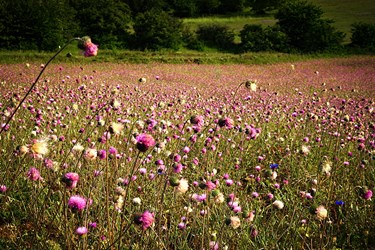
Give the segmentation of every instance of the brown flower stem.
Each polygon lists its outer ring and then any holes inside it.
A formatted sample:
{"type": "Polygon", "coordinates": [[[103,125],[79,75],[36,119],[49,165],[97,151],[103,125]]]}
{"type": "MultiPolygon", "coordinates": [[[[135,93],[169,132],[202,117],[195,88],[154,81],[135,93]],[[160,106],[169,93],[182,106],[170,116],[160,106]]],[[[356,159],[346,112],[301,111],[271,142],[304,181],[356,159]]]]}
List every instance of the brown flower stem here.
{"type": "Polygon", "coordinates": [[[20,107],[24,102],[35,86],[39,80],[41,76],[45,70],[52,60],[66,48],[72,41],[76,40],[80,40],[82,38],[72,38],[61,48],[52,56],[42,69],[41,71],[34,82],[30,87],[29,89],[21,101],[17,106],[14,111],[3,126],[2,127],[0,131],[0,135],[6,128],[6,127],[10,122],[20,107]]]}

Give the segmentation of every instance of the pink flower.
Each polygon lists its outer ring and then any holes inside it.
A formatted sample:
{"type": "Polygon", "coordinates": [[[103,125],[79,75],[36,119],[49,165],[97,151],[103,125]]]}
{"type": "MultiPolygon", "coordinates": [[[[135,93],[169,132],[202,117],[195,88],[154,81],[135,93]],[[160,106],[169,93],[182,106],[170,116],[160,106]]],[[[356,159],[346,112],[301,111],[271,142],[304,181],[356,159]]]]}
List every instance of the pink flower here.
{"type": "Polygon", "coordinates": [[[226,119],[219,119],[218,121],[218,125],[221,127],[225,127],[229,129],[230,129],[234,127],[234,123],[233,119],[229,118],[224,118],[226,119]]]}
{"type": "Polygon", "coordinates": [[[67,188],[69,189],[76,188],[79,179],[79,175],[77,173],[69,172],[70,173],[66,173],[62,178],[62,182],[65,183],[67,188]]]}
{"type": "Polygon", "coordinates": [[[373,194],[372,190],[367,190],[363,195],[362,197],[366,200],[370,200],[371,199],[373,194]]]}
{"type": "Polygon", "coordinates": [[[136,141],[137,141],[136,145],[139,151],[144,152],[145,152],[151,147],[155,146],[156,143],[154,138],[149,134],[141,134],[136,137],[136,141]]]}
{"type": "Polygon", "coordinates": [[[39,180],[43,178],[40,175],[40,174],[39,170],[34,167],[33,167],[31,168],[30,168],[27,174],[28,178],[33,181],[39,180]]]}
{"type": "Polygon", "coordinates": [[[4,185],[0,185],[0,191],[1,193],[5,193],[7,189],[8,188],[4,185]]]}
{"type": "Polygon", "coordinates": [[[145,230],[150,227],[151,227],[154,222],[155,218],[154,220],[154,214],[150,212],[148,210],[146,211],[142,214],[140,219],[139,219],[142,223],[142,229],[145,230]]]}
{"type": "Polygon", "coordinates": [[[91,42],[89,43],[85,43],[85,47],[84,56],[87,57],[95,56],[97,55],[98,47],[98,46],[91,42]]]}
{"type": "Polygon", "coordinates": [[[77,195],[74,195],[69,198],[68,205],[73,211],[82,211],[86,206],[86,199],[82,197],[77,195]]]}
{"type": "Polygon", "coordinates": [[[84,235],[88,233],[88,229],[85,227],[78,227],[76,230],[76,234],[80,235],[80,236],[84,235]]]}

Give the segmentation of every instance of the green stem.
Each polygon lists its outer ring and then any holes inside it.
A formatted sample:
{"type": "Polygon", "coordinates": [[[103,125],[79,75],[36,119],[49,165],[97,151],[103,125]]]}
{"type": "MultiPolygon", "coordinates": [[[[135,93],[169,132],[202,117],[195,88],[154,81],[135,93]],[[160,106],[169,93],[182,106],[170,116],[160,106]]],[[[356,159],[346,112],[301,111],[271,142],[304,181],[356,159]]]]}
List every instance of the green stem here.
{"type": "Polygon", "coordinates": [[[10,122],[20,107],[24,102],[35,86],[39,80],[41,76],[47,67],[53,59],[69,45],[72,41],[76,40],[80,40],[82,38],[72,38],[61,48],[52,56],[42,69],[38,76],[25,95],[14,111],[3,126],[2,127],[0,131],[0,134],[5,130],[7,126],[10,122]]]}

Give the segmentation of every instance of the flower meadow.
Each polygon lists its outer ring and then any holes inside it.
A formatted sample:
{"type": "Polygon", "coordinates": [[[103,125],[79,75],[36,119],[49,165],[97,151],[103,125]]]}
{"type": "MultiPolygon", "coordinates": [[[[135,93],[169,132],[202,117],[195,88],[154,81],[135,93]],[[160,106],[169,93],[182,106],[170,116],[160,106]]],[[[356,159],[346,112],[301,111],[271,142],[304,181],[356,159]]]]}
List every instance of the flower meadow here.
{"type": "MultiPolygon", "coordinates": [[[[0,135],[0,245],[5,249],[272,249],[370,248],[375,243],[374,200],[372,196],[375,186],[374,158],[375,142],[374,96],[375,92],[375,59],[370,57],[351,57],[269,65],[121,64],[96,62],[88,58],[79,63],[53,63],[48,67],[35,63],[0,65],[1,92],[0,117],[3,131],[0,135]],[[41,69],[46,69],[10,122],[6,124],[41,69]]],[[[98,48],[90,41],[85,56],[95,56],[98,48]]]]}

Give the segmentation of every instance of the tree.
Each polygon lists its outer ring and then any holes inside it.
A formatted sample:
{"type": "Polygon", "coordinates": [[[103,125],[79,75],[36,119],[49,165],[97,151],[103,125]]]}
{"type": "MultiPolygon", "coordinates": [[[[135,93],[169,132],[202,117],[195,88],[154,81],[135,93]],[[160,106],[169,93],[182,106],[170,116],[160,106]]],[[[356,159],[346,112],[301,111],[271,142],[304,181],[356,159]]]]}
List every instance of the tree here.
{"type": "Polygon", "coordinates": [[[243,10],[245,4],[245,0],[221,0],[221,3],[219,8],[221,13],[225,13],[223,14],[230,12],[238,12],[243,10]]]}
{"type": "Polygon", "coordinates": [[[275,51],[286,52],[288,44],[288,38],[286,34],[280,31],[279,26],[272,26],[274,27],[269,26],[264,29],[261,25],[253,24],[246,24],[240,33],[241,41],[241,49],[243,52],[252,51],[258,52],[259,51],[275,51]]]}
{"type": "Polygon", "coordinates": [[[0,4],[0,47],[10,49],[31,49],[54,50],[65,42],[72,36],[75,31],[76,26],[74,22],[74,11],[69,5],[68,0],[15,0],[9,1],[3,0],[0,4]]]}
{"type": "Polygon", "coordinates": [[[143,13],[139,13],[136,17],[133,25],[135,40],[135,47],[139,49],[146,50],[146,49],[153,50],[158,50],[164,48],[174,49],[178,49],[182,43],[182,21],[170,15],[166,12],[162,10],[158,9],[152,9],[143,13]]]}
{"type": "Polygon", "coordinates": [[[332,26],[333,21],[321,19],[323,12],[321,8],[306,1],[289,1],[282,5],[274,16],[278,20],[277,24],[282,32],[284,32],[289,38],[291,47],[303,52],[311,52],[320,51],[340,45],[344,38],[344,34],[335,30],[332,26]]]}
{"type": "Polygon", "coordinates": [[[124,3],[114,0],[77,0],[72,2],[74,7],[77,12],[77,19],[81,29],[81,33],[90,36],[95,42],[99,44],[101,48],[125,47],[130,36],[130,32],[131,14],[129,7],[124,3]]]}
{"type": "Polygon", "coordinates": [[[283,3],[287,0],[247,0],[246,3],[246,5],[251,7],[253,12],[258,15],[263,15],[267,12],[265,11],[273,10],[277,8],[283,3]]]}
{"type": "Polygon", "coordinates": [[[173,11],[173,15],[177,17],[191,17],[196,16],[196,15],[198,12],[197,0],[192,0],[188,1],[184,0],[169,0],[169,4],[171,8],[173,11]]]}

